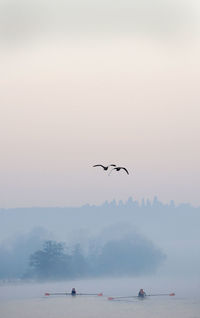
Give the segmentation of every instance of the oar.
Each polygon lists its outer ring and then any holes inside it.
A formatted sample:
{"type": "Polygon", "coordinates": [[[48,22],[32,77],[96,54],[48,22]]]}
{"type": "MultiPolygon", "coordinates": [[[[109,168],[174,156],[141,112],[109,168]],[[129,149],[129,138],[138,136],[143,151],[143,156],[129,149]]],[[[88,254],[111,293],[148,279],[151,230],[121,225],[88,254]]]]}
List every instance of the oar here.
{"type": "Polygon", "coordinates": [[[90,296],[94,295],[99,296],[103,296],[103,293],[76,293],[76,295],[92,295],[90,296]]]}
{"type": "Polygon", "coordinates": [[[145,296],[175,296],[175,293],[172,293],[168,294],[151,294],[145,296]]]}
{"type": "Polygon", "coordinates": [[[58,295],[71,295],[71,293],[62,293],[64,292],[60,293],[50,293],[46,292],[45,295],[45,296],[58,295]]]}
{"type": "MultiPolygon", "coordinates": [[[[133,295],[135,296],[127,296],[113,297],[108,297],[108,300],[112,300],[126,298],[139,298],[142,296],[137,296],[133,295]]],[[[168,294],[153,294],[143,295],[146,296],[175,296],[175,293],[172,293],[168,294]]]]}
{"type": "Polygon", "coordinates": [[[94,296],[92,295],[99,296],[103,296],[103,293],[77,293],[75,294],[69,293],[65,292],[67,293],[45,293],[45,296],[58,295],[73,295],[71,296],[80,295],[89,295],[94,296]]]}

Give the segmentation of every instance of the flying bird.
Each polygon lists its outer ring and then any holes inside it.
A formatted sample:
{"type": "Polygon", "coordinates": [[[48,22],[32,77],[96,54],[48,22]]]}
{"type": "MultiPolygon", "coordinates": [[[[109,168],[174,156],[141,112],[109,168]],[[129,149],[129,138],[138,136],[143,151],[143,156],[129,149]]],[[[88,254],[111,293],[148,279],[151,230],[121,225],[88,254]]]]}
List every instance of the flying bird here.
{"type": "Polygon", "coordinates": [[[120,171],[121,169],[125,170],[128,175],[129,175],[129,174],[128,170],[124,167],[116,167],[112,169],[109,174],[110,176],[110,174],[113,170],[120,171]]]}
{"type": "Polygon", "coordinates": [[[104,166],[100,164],[96,164],[98,165],[94,165],[93,167],[102,167],[106,172],[110,166],[116,167],[116,165],[115,164],[111,164],[107,166],[104,166]]]}

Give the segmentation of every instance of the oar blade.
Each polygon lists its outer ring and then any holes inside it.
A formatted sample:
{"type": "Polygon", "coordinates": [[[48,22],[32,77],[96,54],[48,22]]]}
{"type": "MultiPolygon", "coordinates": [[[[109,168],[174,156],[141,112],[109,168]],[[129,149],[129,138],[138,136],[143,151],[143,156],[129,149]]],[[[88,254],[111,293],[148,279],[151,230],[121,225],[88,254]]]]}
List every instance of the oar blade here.
{"type": "Polygon", "coordinates": [[[108,297],[108,300],[113,300],[115,298],[112,297],[108,297]]]}
{"type": "Polygon", "coordinates": [[[175,296],[175,293],[170,293],[169,296],[175,296]]]}
{"type": "Polygon", "coordinates": [[[99,294],[96,295],[98,296],[103,296],[103,293],[99,293],[99,294]]]}
{"type": "Polygon", "coordinates": [[[45,293],[45,296],[50,296],[50,293],[45,293]]]}

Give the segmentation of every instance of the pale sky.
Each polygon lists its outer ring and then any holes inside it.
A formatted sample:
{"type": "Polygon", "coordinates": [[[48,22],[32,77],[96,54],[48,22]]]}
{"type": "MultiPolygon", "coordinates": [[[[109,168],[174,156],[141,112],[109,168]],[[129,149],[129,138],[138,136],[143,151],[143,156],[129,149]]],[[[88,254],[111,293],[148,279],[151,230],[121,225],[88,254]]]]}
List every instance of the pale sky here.
{"type": "Polygon", "coordinates": [[[161,201],[189,202],[196,206],[200,205],[199,191],[200,187],[200,49],[200,4],[194,0],[177,1],[165,0],[83,1],[28,1],[0,0],[0,144],[1,154],[0,177],[0,207],[47,206],[58,206],[79,205],[87,203],[99,204],[107,200],[126,200],[130,195],[137,199],[158,197],[161,201]],[[107,164],[112,163],[127,167],[130,172],[129,176],[121,172],[109,176],[100,169],[91,167],[97,163],[107,164]]]}

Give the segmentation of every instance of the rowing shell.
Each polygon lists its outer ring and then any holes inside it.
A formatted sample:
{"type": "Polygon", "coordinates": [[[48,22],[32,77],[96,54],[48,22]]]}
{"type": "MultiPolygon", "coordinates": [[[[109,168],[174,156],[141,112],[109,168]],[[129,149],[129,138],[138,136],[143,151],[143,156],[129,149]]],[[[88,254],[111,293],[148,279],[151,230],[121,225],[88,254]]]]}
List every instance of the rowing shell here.
{"type": "Polygon", "coordinates": [[[175,293],[171,293],[169,294],[150,294],[143,296],[137,296],[139,295],[135,296],[129,296],[113,297],[108,297],[108,300],[116,300],[121,299],[134,298],[143,299],[148,296],[175,296],[175,293]]]}
{"type": "Polygon", "coordinates": [[[77,296],[77,295],[80,296],[84,295],[91,296],[103,296],[103,293],[78,293],[74,294],[65,292],[63,293],[64,292],[58,293],[50,293],[47,292],[46,291],[45,296],[58,295],[64,295],[68,296],[66,295],[77,296]]]}

